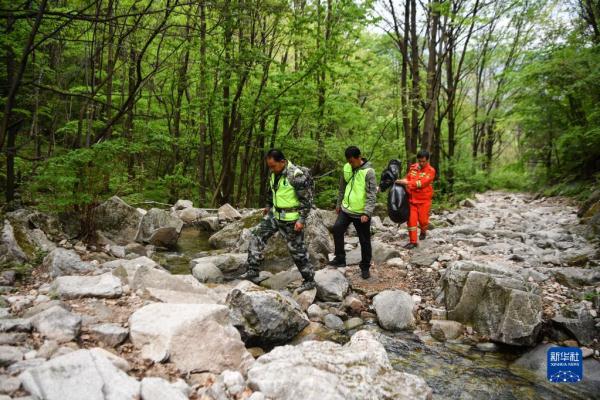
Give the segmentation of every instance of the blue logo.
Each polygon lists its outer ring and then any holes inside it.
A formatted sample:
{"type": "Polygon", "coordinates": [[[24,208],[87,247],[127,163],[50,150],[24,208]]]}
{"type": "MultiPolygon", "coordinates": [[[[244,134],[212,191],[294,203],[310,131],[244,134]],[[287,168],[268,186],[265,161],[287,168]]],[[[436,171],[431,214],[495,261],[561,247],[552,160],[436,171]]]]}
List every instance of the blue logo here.
{"type": "Polygon", "coordinates": [[[583,358],[581,349],[574,347],[553,347],[547,350],[547,378],[550,382],[561,383],[569,383],[580,382],[583,378],[583,358]]]}

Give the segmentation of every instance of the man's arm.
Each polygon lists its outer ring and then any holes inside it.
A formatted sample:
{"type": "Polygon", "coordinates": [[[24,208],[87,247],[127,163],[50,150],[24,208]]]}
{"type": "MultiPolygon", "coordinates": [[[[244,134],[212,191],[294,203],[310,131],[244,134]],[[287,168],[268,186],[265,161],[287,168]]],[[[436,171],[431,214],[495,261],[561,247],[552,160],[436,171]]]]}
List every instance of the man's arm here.
{"type": "Polygon", "coordinates": [[[346,182],[343,175],[344,174],[340,175],[339,183],[338,194],[336,205],[336,208],[340,208],[342,204],[343,199],[345,192],[346,186],[346,182]]]}
{"type": "Polygon", "coordinates": [[[290,182],[294,188],[297,196],[300,203],[299,210],[300,218],[299,216],[298,223],[305,224],[312,207],[313,197],[305,175],[301,174],[302,175],[294,176],[290,182]]]}
{"type": "Polygon", "coordinates": [[[377,182],[375,172],[372,168],[367,171],[366,177],[366,196],[367,196],[364,214],[371,217],[375,209],[377,197],[377,182]]]}
{"type": "Polygon", "coordinates": [[[273,207],[273,194],[270,182],[270,175],[267,180],[267,187],[265,203],[265,208],[270,209],[273,207]]]}
{"type": "Polygon", "coordinates": [[[417,179],[416,179],[409,181],[409,190],[424,188],[430,185],[433,181],[435,177],[435,172],[427,171],[422,177],[418,175],[417,174],[417,179]]]}

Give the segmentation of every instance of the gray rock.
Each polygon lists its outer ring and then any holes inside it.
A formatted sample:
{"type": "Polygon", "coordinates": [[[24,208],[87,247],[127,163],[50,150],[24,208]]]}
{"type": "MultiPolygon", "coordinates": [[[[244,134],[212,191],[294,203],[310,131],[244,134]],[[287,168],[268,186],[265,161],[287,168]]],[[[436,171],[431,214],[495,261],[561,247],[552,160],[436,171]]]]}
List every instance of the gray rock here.
{"type": "Polygon", "coordinates": [[[448,312],[448,318],[466,324],[471,324],[478,333],[489,337],[494,341],[515,345],[531,345],[536,343],[538,334],[541,327],[542,301],[539,295],[539,287],[535,284],[524,281],[521,276],[499,265],[468,263],[470,262],[452,262],[442,277],[441,282],[445,305],[448,312]]]}
{"type": "Polygon", "coordinates": [[[600,329],[596,327],[596,322],[592,313],[585,305],[583,302],[577,305],[564,307],[556,316],[552,318],[552,324],[554,328],[563,332],[576,339],[580,345],[592,345],[596,339],[596,341],[600,340],[600,329]]]}
{"type": "Polygon", "coordinates": [[[63,276],[56,278],[53,284],[53,290],[57,293],[64,299],[73,299],[87,297],[112,298],[121,296],[123,292],[121,280],[109,272],[104,274],[92,276],[63,276]]]}
{"type": "Polygon", "coordinates": [[[79,274],[91,271],[94,269],[93,265],[87,262],[83,262],[79,256],[75,251],[62,248],[56,248],[45,257],[43,261],[43,266],[45,267],[52,277],[56,277],[64,275],[79,274]]]}
{"type": "Polygon", "coordinates": [[[230,309],[230,313],[234,326],[240,331],[242,339],[248,346],[263,346],[267,347],[287,342],[295,336],[310,323],[297,303],[275,291],[265,289],[247,282],[243,282],[230,292],[227,298],[227,303],[230,309]]]}
{"type": "Polygon", "coordinates": [[[30,319],[16,318],[13,319],[0,319],[0,332],[27,332],[31,331],[32,327],[30,319]]]}
{"type": "Polygon", "coordinates": [[[242,215],[233,207],[229,204],[228,203],[223,205],[218,209],[218,217],[220,221],[226,221],[230,222],[242,218],[242,215]]]}
{"type": "Polygon", "coordinates": [[[169,360],[183,373],[198,370],[219,373],[227,369],[239,370],[245,372],[253,361],[253,357],[246,349],[238,331],[231,323],[229,317],[229,309],[225,306],[209,304],[178,304],[154,303],[143,307],[134,312],[129,320],[130,334],[130,340],[136,348],[141,349],[141,357],[158,362],[169,360]]]}
{"type": "Polygon", "coordinates": [[[54,306],[37,314],[31,318],[31,322],[36,331],[46,338],[56,340],[60,342],[64,342],[72,340],[78,336],[81,326],[82,321],[81,317],[68,311],[61,307],[57,306],[54,306]]]}
{"type": "Polygon", "coordinates": [[[315,273],[315,277],[314,277],[317,287],[317,297],[322,301],[327,301],[342,302],[349,289],[349,284],[346,278],[340,271],[333,269],[321,269],[315,273]]]}
{"type": "Polygon", "coordinates": [[[272,276],[261,282],[260,285],[270,289],[280,290],[285,288],[291,283],[295,281],[302,280],[302,276],[296,267],[294,267],[288,270],[279,272],[272,276]]]}
{"type": "Polygon", "coordinates": [[[179,291],[158,289],[150,287],[144,290],[144,294],[151,300],[165,303],[188,304],[218,304],[223,302],[221,300],[216,293],[209,292],[203,294],[179,291]]]}
{"type": "Polygon", "coordinates": [[[324,324],[328,327],[327,328],[335,330],[340,331],[344,330],[344,323],[341,319],[341,318],[333,314],[327,314],[323,319],[324,324]]]}
{"type": "Polygon", "coordinates": [[[346,330],[350,330],[355,329],[363,325],[364,321],[360,318],[358,317],[354,317],[344,321],[344,327],[346,330]]]}
{"type": "Polygon", "coordinates": [[[156,208],[152,208],[142,217],[136,237],[136,241],[144,243],[149,243],[156,246],[170,248],[175,246],[180,235],[183,224],[182,220],[169,214],[167,211],[156,208]]]}
{"type": "Polygon", "coordinates": [[[379,325],[385,329],[394,331],[408,329],[413,329],[415,325],[415,320],[413,314],[414,302],[411,296],[406,292],[398,290],[386,290],[376,295],[373,299],[373,303],[377,316],[379,325]]]}
{"type": "MultiPolygon", "coordinates": [[[[2,332],[1,334],[0,332],[0,345],[15,345],[23,343],[27,340],[27,336],[28,337],[26,333],[18,332],[14,332],[6,333],[2,332]]],[[[31,325],[29,323],[29,329],[31,329],[31,325]]]]}
{"type": "Polygon", "coordinates": [[[29,257],[20,246],[15,237],[14,229],[9,220],[5,218],[0,237],[0,264],[15,262],[20,263],[29,261],[29,257]]]}
{"type": "Polygon", "coordinates": [[[195,208],[191,207],[175,212],[175,216],[179,218],[187,225],[197,224],[202,218],[208,217],[208,212],[199,208],[195,208]]]}
{"type": "Polygon", "coordinates": [[[53,359],[33,368],[28,369],[19,376],[23,386],[29,393],[45,400],[115,400],[134,399],[139,396],[140,386],[139,382],[128,376],[122,371],[113,365],[110,359],[97,352],[89,350],[79,350],[53,359]]]}
{"type": "Polygon", "coordinates": [[[388,260],[399,257],[401,256],[401,252],[394,246],[392,246],[374,239],[372,242],[372,250],[373,256],[372,261],[379,264],[384,263],[388,260]]]}
{"type": "Polygon", "coordinates": [[[317,289],[310,289],[312,290],[307,290],[300,293],[294,292],[293,297],[296,301],[300,307],[302,311],[306,311],[313,303],[316,298],[317,289]]]}
{"type": "Polygon", "coordinates": [[[0,377],[0,394],[12,394],[20,389],[21,383],[19,379],[15,377],[6,376],[5,374],[0,377]]]}
{"type": "Polygon", "coordinates": [[[118,197],[114,196],[94,209],[95,221],[98,230],[103,236],[119,245],[125,245],[135,239],[140,222],[142,218],[142,214],[135,208],[130,206],[118,197]]]}
{"type": "Polygon", "coordinates": [[[445,341],[451,339],[456,339],[463,335],[464,330],[464,326],[460,323],[455,321],[445,320],[431,320],[431,336],[440,341],[445,341]]]}
{"type": "Polygon", "coordinates": [[[320,320],[324,317],[325,313],[325,312],[320,306],[316,304],[312,304],[312,305],[308,307],[307,312],[308,317],[312,320],[320,320]]]}
{"type": "Polygon", "coordinates": [[[577,288],[581,286],[593,286],[600,283],[600,268],[587,268],[567,267],[551,270],[557,281],[562,284],[573,288],[577,288]]]}
{"type": "Polygon", "coordinates": [[[18,347],[2,345],[0,348],[0,367],[6,367],[16,362],[23,360],[24,352],[22,348],[18,347]]]}
{"type": "Polygon", "coordinates": [[[190,265],[193,271],[196,265],[203,264],[211,264],[218,268],[221,272],[228,273],[236,271],[246,262],[247,258],[247,254],[239,253],[226,253],[213,256],[203,257],[194,259],[190,261],[190,265]]]}
{"type": "Polygon", "coordinates": [[[89,330],[98,340],[111,347],[115,347],[124,342],[127,338],[129,333],[128,329],[124,328],[117,324],[111,323],[104,323],[91,326],[89,330]]]}
{"type": "Polygon", "coordinates": [[[219,283],[223,282],[224,276],[221,270],[213,263],[209,261],[205,262],[200,261],[195,264],[192,270],[192,274],[199,282],[206,283],[219,283]]]}
{"type": "Polygon", "coordinates": [[[206,231],[211,232],[217,232],[221,228],[218,217],[212,216],[207,216],[209,217],[204,217],[199,220],[198,222],[198,226],[206,231]]]}
{"type": "Polygon", "coordinates": [[[431,399],[432,392],[423,379],[417,376],[397,371],[392,368],[384,348],[369,331],[362,330],[353,335],[349,343],[343,346],[329,341],[307,341],[295,346],[286,346],[278,347],[258,359],[248,372],[248,386],[270,398],[281,400],[320,400],[325,399],[334,400],[394,399],[398,400],[417,399],[431,399]]]}
{"type": "Polygon", "coordinates": [[[191,200],[179,199],[171,208],[172,211],[177,211],[186,209],[191,208],[193,208],[193,203],[191,200]]]}
{"type": "Polygon", "coordinates": [[[163,378],[155,377],[144,377],[141,382],[141,400],[186,400],[189,398],[163,378]]]}
{"type": "Polygon", "coordinates": [[[217,377],[213,385],[210,386],[205,393],[208,398],[221,399],[236,399],[241,397],[246,387],[244,377],[237,371],[225,371],[217,377]]]}

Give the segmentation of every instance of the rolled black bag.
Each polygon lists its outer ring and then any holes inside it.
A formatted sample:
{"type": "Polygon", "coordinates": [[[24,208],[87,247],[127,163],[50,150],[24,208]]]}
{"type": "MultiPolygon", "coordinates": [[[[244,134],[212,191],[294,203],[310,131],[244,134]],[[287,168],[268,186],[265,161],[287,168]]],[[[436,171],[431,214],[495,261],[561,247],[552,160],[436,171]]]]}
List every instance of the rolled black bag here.
{"type": "Polygon", "coordinates": [[[388,215],[392,221],[400,224],[408,221],[410,211],[408,199],[408,195],[405,188],[401,185],[396,184],[395,181],[400,177],[402,168],[400,160],[391,160],[388,164],[387,168],[382,172],[380,183],[380,190],[383,192],[389,189],[387,201],[388,215]]]}

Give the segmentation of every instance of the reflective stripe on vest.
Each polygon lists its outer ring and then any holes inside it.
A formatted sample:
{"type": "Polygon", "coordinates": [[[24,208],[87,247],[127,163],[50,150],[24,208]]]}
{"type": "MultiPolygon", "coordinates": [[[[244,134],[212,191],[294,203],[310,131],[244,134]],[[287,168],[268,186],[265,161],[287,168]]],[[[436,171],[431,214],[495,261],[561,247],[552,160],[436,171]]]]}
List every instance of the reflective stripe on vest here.
{"type": "Polygon", "coordinates": [[[360,168],[353,171],[352,166],[348,163],[344,165],[343,172],[346,184],[344,196],[342,203],[342,206],[350,212],[358,214],[363,214],[365,209],[367,196],[366,189],[366,175],[371,168],[360,168]]]}
{"type": "MultiPolygon", "coordinates": [[[[276,219],[283,221],[295,221],[299,219],[300,215],[297,210],[300,205],[300,202],[293,186],[289,182],[287,178],[287,171],[282,174],[278,181],[277,186],[275,186],[275,175],[271,173],[270,184],[273,195],[273,213],[276,219]],[[286,209],[294,209],[294,211],[286,211],[286,209]]],[[[294,168],[294,174],[303,174],[301,170],[296,168],[288,161],[287,169],[294,168]]]]}

